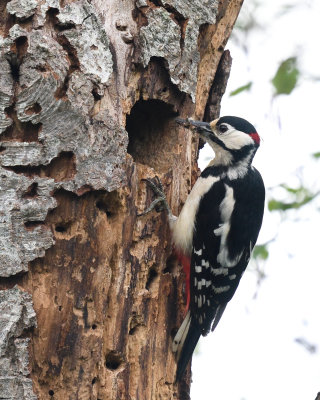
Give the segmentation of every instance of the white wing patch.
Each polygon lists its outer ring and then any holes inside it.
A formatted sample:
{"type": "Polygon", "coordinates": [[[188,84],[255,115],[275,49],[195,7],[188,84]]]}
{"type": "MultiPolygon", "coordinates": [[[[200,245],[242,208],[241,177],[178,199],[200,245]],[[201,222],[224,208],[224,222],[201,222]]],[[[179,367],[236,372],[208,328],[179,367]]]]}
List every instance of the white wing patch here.
{"type": "Polygon", "coordinates": [[[205,261],[203,258],[201,261],[201,266],[204,266],[206,269],[209,268],[210,265],[208,261],[205,261]]]}
{"type": "Polygon", "coordinates": [[[226,193],[224,198],[220,205],[221,219],[222,223],[218,228],[213,231],[216,236],[221,236],[219,253],[217,257],[217,261],[222,265],[226,267],[232,267],[236,265],[241,257],[242,253],[238,255],[235,259],[230,259],[228,251],[228,248],[226,244],[228,235],[230,230],[230,221],[234,208],[235,202],[233,188],[225,184],[226,193]]]}
{"type": "Polygon", "coordinates": [[[212,268],[211,266],[211,273],[216,276],[221,275],[227,276],[228,274],[228,268],[222,267],[216,268],[212,268]]]}
{"type": "MultiPolygon", "coordinates": [[[[221,236],[220,246],[219,253],[217,257],[217,261],[223,266],[228,268],[233,267],[238,263],[243,253],[243,251],[239,254],[233,259],[230,259],[227,244],[227,239],[230,229],[230,222],[235,203],[233,188],[225,184],[226,193],[224,198],[220,205],[221,219],[222,222],[219,227],[214,230],[214,234],[217,236],[221,236]]],[[[223,270],[216,269],[216,273],[224,273],[223,270]]],[[[215,273],[214,270],[211,272],[215,273]]]]}
{"type": "Polygon", "coordinates": [[[214,292],[217,294],[223,293],[228,291],[230,288],[230,286],[228,285],[220,287],[213,287],[214,292]]]}

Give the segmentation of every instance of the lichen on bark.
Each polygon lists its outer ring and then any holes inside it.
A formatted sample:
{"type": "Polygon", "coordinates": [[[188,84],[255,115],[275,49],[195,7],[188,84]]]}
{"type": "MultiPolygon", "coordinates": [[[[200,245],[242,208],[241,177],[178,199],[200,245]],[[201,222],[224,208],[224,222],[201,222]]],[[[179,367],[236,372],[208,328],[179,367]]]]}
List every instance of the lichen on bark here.
{"type": "MultiPolygon", "coordinates": [[[[112,72],[112,58],[108,45],[108,40],[91,5],[85,2],[80,2],[66,7],[58,19],[62,24],[71,23],[75,25],[61,33],[57,31],[55,38],[46,29],[28,30],[22,28],[17,24],[10,28],[8,36],[2,39],[0,61],[2,66],[0,108],[1,148],[0,157],[1,167],[14,172],[3,171],[0,177],[4,213],[2,231],[2,238],[5,244],[0,250],[2,276],[9,276],[27,269],[28,262],[44,254],[44,250],[53,244],[52,234],[43,226],[31,230],[24,227],[28,221],[43,222],[49,209],[55,208],[56,201],[49,193],[60,188],[80,193],[89,189],[113,190],[122,185],[125,178],[122,166],[125,160],[127,137],[126,132],[106,111],[94,112],[95,96],[102,97],[112,72]],[[74,167],[67,176],[62,176],[56,171],[48,171],[58,158],[67,153],[73,156],[74,167]],[[23,199],[23,193],[30,186],[35,184],[44,189],[35,194],[33,199],[23,199]],[[12,68],[16,68],[16,84],[12,78],[12,68]],[[21,209],[25,209],[28,203],[29,215],[23,215],[21,209]],[[32,206],[32,204],[41,204],[41,213],[32,206]],[[23,50],[23,56],[19,61],[19,53],[23,50]],[[47,176],[39,180],[38,174],[47,176]],[[82,16],[77,21],[74,15],[82,16]],[[17,48],[17,43],[21,43],[21,49],[17,48]],[[34,136],[29,138],[31,130],[34,136]],[[16,194],[14,188],[18,188],[16,194]]],[[[11,14],[16,6],[21,8],[22,4],[9,2],[8,6],[11,14]]]]}
{"type": "Polygon", "coordinates": [[[140,43],[142,50],[142,60],[145,67],[147,65],[151,57],[162,57],[167,61],[171,81],[178,86],[181,91],[189,94],[194,102],[196,91],[198,66],[200,59],[200,54],[198,48],[198,44],[199,28],[205,24],[214,24],[216,21],[216,16],[218,12],[218,1],[206,0],[208,1],[188,1],[173,0],[164,2],[162,7],[154,9],[150,9],[146,14],[148,21],[148,25],[142,27],[140,33],[140,43]]]}
{"type": "Polygon", "coordinates": [[[20,337],[26,331],[36,326],[36,315],[32,307],[32,302],[31,295],[22,291],[17,287],[0,292],[0,327],[1,331],[0,340],[0,399],[7,399],[36,400],[37,398],[33,392],[32,387],[32,382],[30,378],[28,346],[30,339],[20,337]]]}
{"type": "Polygon", "coordinates": [[[197,139],[174,123],[174,115],[203,117],[209,93],[214,106],[207,105],[207,116],[217,112],[226,82],[214,78],[223,47],[240,6],[241,0],[219,2],[215,0],[197,1],[104,1],[12,0],[0,6],[0,110],[0,266],[1,281],[0,307],[11,312],[13,302],[19,321],[11,326],[10,349],[3,357],[5,365],[15,365],[16,358],[23,360],[21,376],[8,380],[4,370],[0,369],[0,382],[6,382],[6,399],[45,399],[49,396],[59,399],[178,399],[188,399],[190,374],[179,387],[174,383],[175,361],[170,349],[172,337],[183,317],[184,303],[183,276],[172,254],[170,231],[165,214],[153,214],[140,218],[136,217],[153,198],[141,179],[158,176],[162,181],[174,213],[178,213],[198,173],[195,161],[198,153],[197,139]],[[33,382],[33,395],[27,366],[28,337],[30,337],[30,376],[33,382]],[[13,284],[31,293],[38,322],[36,329],[30,296],[13,284]],[[227,29],[219,25],[220,18],[228,21],[227,29]],[[220,93],[215,97],[210,88],[220,93]]]}

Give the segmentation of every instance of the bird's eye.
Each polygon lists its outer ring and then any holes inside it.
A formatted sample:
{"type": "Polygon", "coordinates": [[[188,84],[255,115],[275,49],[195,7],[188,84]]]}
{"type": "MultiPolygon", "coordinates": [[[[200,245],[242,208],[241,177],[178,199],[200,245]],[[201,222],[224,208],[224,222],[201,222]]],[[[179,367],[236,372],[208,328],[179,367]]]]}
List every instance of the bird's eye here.
{"type": "Polygon", "coordinates": [[[220,124],[218,128],[219,128],[219,132],[222,133],[224,133],[228,131],[228,126],[224,124],[220,124]]]}

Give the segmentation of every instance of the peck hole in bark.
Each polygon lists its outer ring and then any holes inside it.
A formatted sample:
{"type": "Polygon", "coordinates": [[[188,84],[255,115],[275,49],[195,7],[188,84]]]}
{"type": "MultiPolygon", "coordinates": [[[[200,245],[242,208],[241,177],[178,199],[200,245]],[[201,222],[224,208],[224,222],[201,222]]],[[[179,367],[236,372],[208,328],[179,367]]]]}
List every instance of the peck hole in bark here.
{"type": "Polygon", "coordinates": [[[122,355],[119,352],[115,351],[111,351],[107,354],[106,359],[106,367],[111,370],[115,370],[119,368],[123,361],[122,355]]]}
{"type": "Polygon", "coordinates": [[[164,275],[166,273],[172,273],[175,267],[176,263],[176,257],[172,254],[171,254],[166,261],[166,266],[163,271],[164,275]]]}
{"type": "Polygon", "coordinates": [[[138,326],[135,326],[129,330],[129,335],[131,335],[131,336],[135,334],[137,330],[138,326]]]}
{"type": "Polygon", "coordinates": [[[24,225],[27,230],[33,230],[42,225],[44,225],[44,221],[35,221],[29,220],[24,223],[24,225]]]}
{"type": "Polygon", "coordinates": [[[105,193],[101,194],[97,199],[96,204],[96,206],[100,211],[105,213],[108,219],[112,219],[111,218],[116,216],[121,208],[121,201],[119,195],[117,191],[112,191],[114,192],[105,193]]]}
{"type": "Polygon", "coordinates": [[[42,109],[40,104],[36,102],[37,103],[35,103],[31,106],[25,109],[25,113],[29,115],[35,114],[39,114],[40,113],[42,109]]]}
{"type": "Polygon", "coordinates": [[[18,119],[14,104],[4,109],[6,114],[13,122],[1,135],[2,140],[6,141],[25,142],[37,142],[39,139],[39,134],[42,128],[42,123],[38,123],[34,124],[30,121],[23,122],[18,119]]]}
{"type": "Polygon", "coordinates": [[[59,233],[68,233],[71,227],[72,223],[72,221],[66,221],[64,222],[60,222],[55,225],[55,231],[59,233]]]}
{"type": "Polygon", "coordinates": [[[105,213],[108,218],[112,217],[113,213],[109,210],[108,209],[108,205],[102,200],[98,200],[96,203],[97,208],[101,211],[105,212],[105,213]]]}
{"type": "Polygon", "coordinates": [[[146,289],[149,290],[151,289],[153,284],[158,276],[158,272],[156,271],[155,267],[152,267],[149,269],[148,276],[146,284],[146,289]]]}
{"type": "Polygon", "coordinates": [[[49,165],[47,167],[48,172],[48,176],[53,178],[57,181],[64,181],[73,179],[76,173],[76,158],[73,152],[69,151],[64,151],[59,153],[57,157],[53,158],[49,165]]]}
{"type": "Polygon", "coordinates": [[[23,194],[22,197],[25,198],[33,198],[37,196],[38,194],[38,184],[37,182],[33,182],[27,189],[23,194]]]}

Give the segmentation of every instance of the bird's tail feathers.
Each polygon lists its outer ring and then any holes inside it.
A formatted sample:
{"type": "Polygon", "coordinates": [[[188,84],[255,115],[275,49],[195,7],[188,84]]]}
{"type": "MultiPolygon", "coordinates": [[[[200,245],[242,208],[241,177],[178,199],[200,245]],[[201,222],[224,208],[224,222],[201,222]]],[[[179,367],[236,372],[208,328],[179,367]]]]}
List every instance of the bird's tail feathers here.
{"type": "Polygon", "coordinates": [[[176,381],[179,381],[181,379],[196,346],[201,334],[201,331],[197,324],[192,321],[192,318],[189,310],[176,335],[173,341],[173,346],[172,348],[173,352],[177,353],[177,364],[176,381]]]}
{"type": "Polygon", "coordinates": [[[214,317],[213,322],[211,329],[212,333],[214,331],[220,320],[225,309],[227,304],[223,304],[219,306],[218,306],[214,317]]]}

